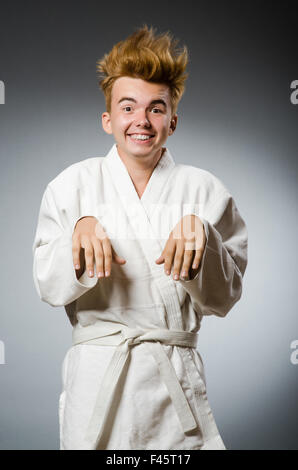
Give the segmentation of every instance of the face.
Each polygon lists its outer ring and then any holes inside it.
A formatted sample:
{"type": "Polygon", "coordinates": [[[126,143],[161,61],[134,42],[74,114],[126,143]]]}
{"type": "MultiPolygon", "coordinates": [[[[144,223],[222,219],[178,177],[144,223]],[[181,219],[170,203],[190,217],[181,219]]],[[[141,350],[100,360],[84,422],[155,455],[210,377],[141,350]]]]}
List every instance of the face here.
{"type": "Polygon", "coordinates": [[[116,80],[112,88],[111,107],[111,113],[105,112],[102,115],[102,121],[103,129],[109,134],[113,134],[117,145],[118,152],[123,158],[134,159],[146,158],[146,161],[157,158],[161,155],[162,147],[165,143],[168,136],[174,132],[177,122],[177,115],[171,115],[171,110],[170,91],[167,85],[152,83],[137,78],[125,77],[121,77],[116,80]],[[147,140],[139,140],[142,138],[147,140]]]}

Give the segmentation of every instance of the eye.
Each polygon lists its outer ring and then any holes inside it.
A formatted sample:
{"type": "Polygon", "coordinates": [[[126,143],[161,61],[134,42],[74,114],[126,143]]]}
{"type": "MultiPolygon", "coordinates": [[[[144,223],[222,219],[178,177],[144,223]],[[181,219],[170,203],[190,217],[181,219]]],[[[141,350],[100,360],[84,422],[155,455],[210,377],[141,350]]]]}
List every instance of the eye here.
{"type": "Polygon", "coordinates": [[[131,108],[131,106],[126,106],[122,109],[125,110],[128,108],[132,109],[131,108]]]}
{"type": "Polygon", "coordinates": [[[152,111],[157,110],[155,111],[162,112],[162,110],[158,108],[153,108],[152,111]]]}

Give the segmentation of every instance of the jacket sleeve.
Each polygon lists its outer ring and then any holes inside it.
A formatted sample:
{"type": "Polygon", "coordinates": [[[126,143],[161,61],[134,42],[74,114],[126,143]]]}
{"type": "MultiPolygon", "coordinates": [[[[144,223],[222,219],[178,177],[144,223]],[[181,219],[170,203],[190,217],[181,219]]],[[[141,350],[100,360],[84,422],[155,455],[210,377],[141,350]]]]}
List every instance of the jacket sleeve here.
{"type": "Polygon", "coordinates": [[[53,306],[64,306],[74,301],[87,291],[95,286],[98,280],[96,276],[92,278],[87,276],[86,269],[78,281],[73,263],[72,248],[72,235],[76,223],[82,216],[72,218],[70,223],[66,224],[62,222],[61,211],[57,208],[51,187],[48,185],[43,195],[39,212],[37,228],[32,249],[33,251],[33,278],[36,289],[41,300],[53,306]]]}
{"type": "Polygon", "coordinates": [[[231,195],[227,192],[222,195],[210,211],[196,214],[201,220],[204,225],[207,240],[201,261],[199,266],[199,270],[194,279],[186,281],[180,280],[181,284],[190,296],[193,306],[196,312],[202,315],[216,315],[222,317],[226,315],[240,298],[242,293],[242,283],[247,264],[247,229],[244,221],[241,216],[231,195]]]}

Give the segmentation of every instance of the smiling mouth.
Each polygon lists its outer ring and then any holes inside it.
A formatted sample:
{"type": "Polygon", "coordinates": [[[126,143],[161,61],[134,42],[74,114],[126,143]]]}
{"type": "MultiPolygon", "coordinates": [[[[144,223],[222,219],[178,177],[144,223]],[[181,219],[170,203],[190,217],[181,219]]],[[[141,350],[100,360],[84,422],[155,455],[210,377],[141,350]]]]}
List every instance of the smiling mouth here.
{"type": "Polygon", "coordinates": [[[133,141],[138,143],[142,143],[151,141],[155,135],[141,134],[127,134],[130,138],[133,141]],[[140,137],[141,135],[143,137],[140,137]],[[139,137],[137,137],[138,135],[139,137]]]}

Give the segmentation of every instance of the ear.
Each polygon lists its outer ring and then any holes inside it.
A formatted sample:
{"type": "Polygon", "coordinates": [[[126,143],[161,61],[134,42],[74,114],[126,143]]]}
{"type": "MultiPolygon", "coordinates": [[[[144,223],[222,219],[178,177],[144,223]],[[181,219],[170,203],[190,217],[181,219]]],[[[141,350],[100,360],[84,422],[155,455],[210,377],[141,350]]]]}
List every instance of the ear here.
{"type": "Polygon", "coordinates": [[[105,132],[109,134],[112,134],[111,119],[110,115],[107,111],[102,114],[102,126],[105,132]]]}
{"type": "Polygon", "coordinates": [[[177,125],[178,115],[176,114],[174,114],[171,118],[169,130],[168,135],[172,135],[175,130],[177,125]]]}

